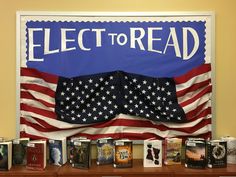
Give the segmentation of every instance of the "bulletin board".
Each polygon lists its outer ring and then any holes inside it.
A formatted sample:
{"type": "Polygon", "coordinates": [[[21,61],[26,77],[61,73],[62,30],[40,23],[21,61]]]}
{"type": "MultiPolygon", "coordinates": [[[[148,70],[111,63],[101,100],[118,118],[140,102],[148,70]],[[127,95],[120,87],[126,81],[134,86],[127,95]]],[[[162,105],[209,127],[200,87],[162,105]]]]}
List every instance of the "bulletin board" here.
{"type": "Polygon", "coordinates": [[[211,138],[214,133],[215,106],[214,93],[214,12],[151,12],[147,13],[137,12],[95,12],[17,12],[17,54],[16,58],[17,64],[17,106],[17,131],[20,137],[29,137],[33,139],[46,138],[55,139],[63,137],[84,136],[94,140],[99,138],[110,137],[117,139],[126,138],[134,140],[143,140],[149,138],[155,138],[162,139],[168,137],[196,137],[211,138]]]}

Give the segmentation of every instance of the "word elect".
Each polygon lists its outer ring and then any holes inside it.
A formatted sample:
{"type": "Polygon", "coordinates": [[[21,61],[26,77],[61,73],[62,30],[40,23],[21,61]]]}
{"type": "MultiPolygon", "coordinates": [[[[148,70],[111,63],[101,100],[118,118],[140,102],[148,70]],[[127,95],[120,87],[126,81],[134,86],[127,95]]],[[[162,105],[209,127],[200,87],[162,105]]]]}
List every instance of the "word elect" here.
{"type": "Polygon", "coordinates": [[[75,28],[60,28],[59,33],[60,44],[56,47],[50,43],[54,42],[54,38],[52,30],[49,28],[28,28],[28,61],[40,62],[44,61],[43,56],[54,54],[62,52],[68,52],[72,51],[79,50],[86,52],[92,51],[94,47],[99,48],[103,47],[104,37],[107,37],[106,41],[110,41],[110,45],[114,45],[123,46],[128,45],[128,47],[132,49],[136,49],[144,51],[153,52],[160,54],[165,54],[169,51],[173,51],[176,57],[181,58],[184,60],[189,60],[197,51],[199,47],[199,36],[197,32],[194,28],[190,27],[181,27],[181,35],[178,35],[176,27],[170,27],[164,31],[168,37],[164,39],[161,35],[163,32],[163,27],[147,27],[146,29],[139,27],[130,27],[126,33],[120,32],[111,32],[104,28],[84,28],[79,30],[75,28]],[[91,44],[85,41],[89,39],[93,41],[96,44],[94,46],[90,45],[91,44]],[[37,51],[38,50],[42,51],[42,56],[40,57],[36,55],[37,51]],[[34,40],[39,36],[43,36],[41,42],[34,40]],[[191,46],[189,46],[189,41],[192,41],[191,46]]]}

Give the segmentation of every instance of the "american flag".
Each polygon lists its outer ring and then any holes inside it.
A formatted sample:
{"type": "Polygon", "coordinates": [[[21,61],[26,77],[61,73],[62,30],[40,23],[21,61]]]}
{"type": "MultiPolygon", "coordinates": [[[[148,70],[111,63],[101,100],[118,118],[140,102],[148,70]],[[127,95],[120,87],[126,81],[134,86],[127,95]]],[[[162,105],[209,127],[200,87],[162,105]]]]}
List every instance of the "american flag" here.
{"type": "Polygon", "coordinates": [[[184,137],[195,136],[207,138],[211,137],[212,116],[211,109],[211,96],[212,92],[211,77],[211,64],[203,64],[180,76],[173,78],[152,78],[128,73],[121,71],[117,71],[87,76],[83,76],[74,78],[64,78],[54,75],[42,72],[35,69],[22,67],[20,85],[21,85],[20,96],[20,136],[34,139],[45,138],[55,139],[60,137],[85,136],[91,139],[96,139],[109,136],[115,138],[127,138],[135,140],[141,140],[153,137],[161,139],[168,137],[184,137]]]}

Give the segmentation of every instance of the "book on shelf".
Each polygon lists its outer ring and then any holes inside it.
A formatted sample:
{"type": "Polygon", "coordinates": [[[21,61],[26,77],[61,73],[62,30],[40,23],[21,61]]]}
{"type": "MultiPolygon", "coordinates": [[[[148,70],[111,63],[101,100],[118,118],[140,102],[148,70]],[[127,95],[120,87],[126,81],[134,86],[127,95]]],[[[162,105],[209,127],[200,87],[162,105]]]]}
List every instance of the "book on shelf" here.
{"type": "Polygon", "coordinates": [[[97,165],[108,164],[113,164],[114,158],[113,159],[114,155],[114,148],[113,139],[108,137],[109,138],[104,138],[98,139],[96,143],[97,149],[97,165]]]}
{"type": "Polygon", "coordinates": [[[91,140],[89,139],[79,139],[75,141],[73,141],[73,155],[72,164],[71,162],[72,167],[79,168],[84,168],[88,169],[91,165],[91,140]]]}
{"type": "Polygon", "coordinates": [[[48,141],[49,157],[49,163],[54,165],[61,166],[67,162],[67,143],[66,136],[65,138],[57,139],[49,139],[48,141]]]}
{"type": "Polygon", "coordinates": [[[26,160],[27,162],[26,155],[26,151],[27,145],[30,139],[28,138],[17,138],[19,139],[15,139],[12,141],[13,145],[12,150],[13,148],[12,153],[12,164],[15,165],[26,165],[26,160]]]}
{"type": "Polygon", "coordinates": [[[207,142],[207,158],[208,162],[207,166],[210,168],[214,168],[225,167],[227,166],[227,142],[223,140],[211,140],[207,142]]]}
{"type": "Polygon", "coordinates": [[[166,165],[181,164],[182,144],[182,139],[180,138],[166,138],[164,141],[164,164],[166,165]]]}
{"type": "Polygon", "coordinates": [[[225,140],[227,143],[227,164],[236,164],[236,138],[231,136],[224,136],[220,138],[222,139],[220,140],[225,140]]]}
{"type": "Polygon", "coordinates": [[[46,140],[33,140],[35,141],[30,141],[27,145],[27,150],[26,148],[27,156],[27,160],[26,167],[27,169],[36,170],[44,170],[46,166],[46,140]]]}
{"type": "Polygon", "coordinates": [[[161,140],[153,139],[147,139],[145,140],[144,141],[143,147],[144,149],[143,166],[146,167],[161,167],[162,165],[162,142],[161,140]]]}
{"type": "Polygon", "coordinates": [[[77,141],[81,140],[85,140],[88,138],[81,136],[77,137],[74,137],[68,138],[67,143],[67,156],[69,163],[72,163],[73,159],[74,151],[73,153],[74,147],[74,142],[77,141]]]}
{"type": "Polygon", "coordinates": [[[0,170],[7,171],[5,170],[10,170],[12,166],[12,142],[10,141],[6,142],[0,142],[0,170]]]}
{"type": "Polygon", "coordinates": [[[185,166],[189,168],[205,168],[206,166],[206,143],[204,139],[187,139],[185,143],[185,166]]]}
{"type": "Polygon", "coordinates": [[[115,140],[114,145],[114,161],[113,166],[116,168],[123,168],[132,167],[133,163],[133,144],[131,140],[126,139],[123,139],[119,140],[115,140]]]}

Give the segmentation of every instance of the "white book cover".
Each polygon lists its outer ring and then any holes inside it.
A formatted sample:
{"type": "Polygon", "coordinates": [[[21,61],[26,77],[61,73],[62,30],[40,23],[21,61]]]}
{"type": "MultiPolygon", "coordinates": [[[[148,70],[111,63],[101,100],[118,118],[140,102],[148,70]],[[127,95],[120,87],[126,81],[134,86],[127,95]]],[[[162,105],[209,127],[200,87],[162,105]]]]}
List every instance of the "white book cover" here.
{"type": "Polygon", "coordinates": [[[162,167],[162,141],[160,140],[150,139],[146,139],[148,140],[144,140],[144,152],[143,163],[144,167],[162,167]]]}

